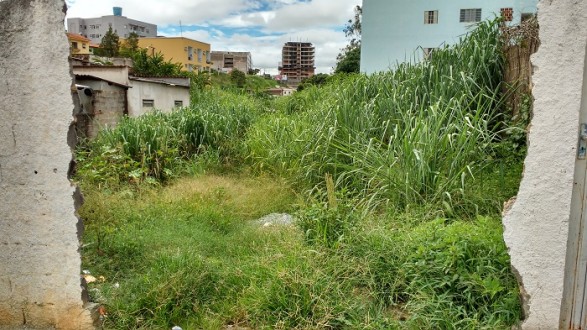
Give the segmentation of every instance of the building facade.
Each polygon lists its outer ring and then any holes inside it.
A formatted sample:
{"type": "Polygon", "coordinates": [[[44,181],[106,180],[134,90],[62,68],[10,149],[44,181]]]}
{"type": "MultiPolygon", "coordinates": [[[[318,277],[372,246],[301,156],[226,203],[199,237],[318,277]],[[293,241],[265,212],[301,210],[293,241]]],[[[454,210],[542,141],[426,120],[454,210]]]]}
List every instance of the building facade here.
{"type": "Polygon", "coordinates": [[[250,52],[217,51],[212,51],[211,56],[212,68],[218,71],[229,72],[236,68],[237,69],[243,72],[248,73],[251,68],[252,70],[252,60],[250,52]]]}
{"type": "Polygon", "coordinates": [[[136,20],[130,19],[122,15],[122,8],[118,7],[113,7],[113,15],[104,16],[97,18],[67,18],[67,28],[69,33],[79,34],[90,39],[92,43],[99,44],[102,38],[111,27],[114,32],[121,38],[127,38],[133,31],[141,37],[157,37],[157,25],[136,20]]]}
{"type": "Polygon", "coordinates": [[[154,38],[139,38],[139,47],[148,49],[148,54],[154,54],[161,52],[166,60],[176,63],[181,63],[184,71],[209,71],[211,67],[211,48],[210,44],[183,37],[158,37],[154,38]]]}
{"type": "Polygon", "coordinates": [[[288,84],[295,85],[299,84],[304,80],[314,75],[315,71],[315,49],[311,42],[286,42],[282,49],[282,62],[278,65],[279,73],[282,78],[282,81],[287,81],[288,84]]]}
{"type": "Polygon", "coordinates": [[[399,63],[410,61],[415,62],[422,60],[437,48],[458,42],[459,38],[473,29],[476,23],[483,20],[501,16],[511,24],[518,24],[521,20],[532,16],[536,13],[538,0],[462,0],[442,1],[416,0],[405,1],[401,0],[364,0],[363,5],[362,27],[361,72],[371,73],[393,69],[399,63]]]}
{"type": "Polygon", "coordinates": [[[84,37],[78,34],[66,33],[70,47],[70,55],[75,56],[82,56],[91,54],[92,51],[90,45],[90,39],[84,37]]]}

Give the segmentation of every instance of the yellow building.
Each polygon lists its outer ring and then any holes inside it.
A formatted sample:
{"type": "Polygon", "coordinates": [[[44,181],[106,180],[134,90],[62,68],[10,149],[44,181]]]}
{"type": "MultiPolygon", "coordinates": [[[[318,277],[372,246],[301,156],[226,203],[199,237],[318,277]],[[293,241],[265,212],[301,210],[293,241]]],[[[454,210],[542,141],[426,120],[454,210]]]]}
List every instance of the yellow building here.
{"type": "Polygon", "coordinates": [[[211,49],[210,44],[183,37],[158,37],[154,38],[148,37],[138,39],[139,47],[148,49],[148,54],[154,54],[161,52],[166,60],[169,60],[174,63],[181,63],[184,71],[209,71],[211,66],[210,53],[211,49]]]}
{"type": "Polygon", "coordinates": [[[71,55],[90,55],[90,39],[86,38],[79,34],[67,33],[67,37],[70,45],[70,49],[71,55]]]}

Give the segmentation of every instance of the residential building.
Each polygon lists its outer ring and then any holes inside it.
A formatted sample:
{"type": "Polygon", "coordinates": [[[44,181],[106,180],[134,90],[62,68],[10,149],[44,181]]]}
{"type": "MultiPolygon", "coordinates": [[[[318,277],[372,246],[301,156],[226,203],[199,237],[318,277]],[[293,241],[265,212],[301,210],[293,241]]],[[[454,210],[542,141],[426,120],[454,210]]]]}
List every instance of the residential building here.
{"type": "Polygon", "coordinates": [[[137,117],[155,109],[165,112],[169,112],[175,109],[189,106],[190,94],[189,96],[190,82],[190,78],[141,77],[133,77],[129,77],[131,89],[128,90],[128,115],[131,117],[137,117]]]}
{"type": "Polygon", "coordinates": [[[148,49],[149,54],[154,54],[161,52],[166,60],[170,60],[175,63],[181,63],[184,71],[209,71],[211,67],[211,48],[210,44],[183,37],[158,37],[156,38],[139,38],[139,47],[148,49]]]}
{"type": "Polygon", "coordinates": [[[315,55],[315,49],[311,42],[286,42],[282,49],[282,62],[279,63],[278,69],[283,81],[287,81],[288,84],[295,85],[301,83],[301,81],[314,75],[315,71],[315,63],[314,59],[315,55]]]}
{"type": "Polygon", "coordinates": [[[86,38],[78,34],[66,33],[70,47],[70,55],[75,56],[82,56],[91,54],[90,39],[86,38]]]}
{"type": "Polygon", "coordinates": [[[75,115],[76,132],[78,136],[94,138],[103,127],[115,127],[124,116],[137,117],[155,109],[165,112],[169,112],[176,108],[189,106],[190,97],[189,93],[190,79],[178,77],[137,77],[129,76],[128,66],[121,65],[117,66],[111,66],[89,65],[72,65],[76,84],[72,92],[77,95],[74,100],[76,110],[75,115]]]}
{"type": "Polygon", "coordinates": [[[96,18],[67,18],[67,26],[68,32],[81,35],[90,39],[93,44],[100,44],[102,37],[106,34],[110,27],[115,31],[120,38],[127,38],[133,31],[141,37],[157,37],[157,25],[128,18],[122,15],[122,8],[118,7],[113,7],[113,15],[104,16],[96,18]]]}
{"type": "Polygon", "coordinates": [[[281,87],[274,87],[276,88],[271,88],[266,90],[266,91],[269,95],[277,97],[284,96],[289,96],[293,94],[293,93],[297,90],[293,88],[281,87]]]}
{"type": "Polygon", "coordinates": [[[437,48],[456,43],[460,37],[473,29],[476,23],[486,19],[502,16],[508,24],[518,24],[522,20],[532,16],[536,13],[538,0],[462,0],[440,1],[418,0],[365,0],[363,4],[361,58],[361,72],[370,73],[392,69],[399,63],[409,61],[416,62],[426,58],[437,48]]]}
{"type": "Polygon", "coordinates": [[[227,73],[231,71],[235,68],[243,72],[248,73],[251,68],[252,70],[252,60],[250,52],[219,51],[212,51],[211,54],[212,68],[218,71],[226,72],[227,73]]]}

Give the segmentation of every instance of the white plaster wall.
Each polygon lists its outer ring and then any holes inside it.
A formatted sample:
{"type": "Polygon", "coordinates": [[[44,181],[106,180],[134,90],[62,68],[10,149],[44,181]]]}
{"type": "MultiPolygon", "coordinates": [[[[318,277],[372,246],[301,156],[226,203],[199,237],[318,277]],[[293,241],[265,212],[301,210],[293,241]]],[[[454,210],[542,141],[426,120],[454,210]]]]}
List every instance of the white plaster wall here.
{"type": "Polygon", "coordinates": [[[133,80],[131,80],[131,86],[133,87],[128,90],[128,113],[129,117],[137,117],[155,109],[165,112],[171,112],[174,108],[174,101],[179,100],[183,101],[183,106],[185,107],[189,106],[189,87],[171,86],[163,84],[133,80]],[[151,99],[155,101],[154,109],[152,108],[143,108],[142,103],[142,99],[151,99]]]}
{"type": "Polygon", "coordinates": [[[90,312],[84,309],[80,281],[80,260],[78,235],[73,196],[75,189],[68,179],[68,169],[72,154],[67,142],[67,136],[72,118],[73,104],[70,89],[72,82],[68,60],[68,44],[63,27],[65,5],[62,0],[9,0],[0,2],[0,297],[0,328],[13,329],[24,327],[28,329],[92,329],[90,312]]]}
{"type": "Polygon", "coordinates": [[[128,73],[129,75],[128,66],[74,66],[73,73],[79,75],[89,75],[101,78],[110,81],[125,85],[129,85],[128,73]]]}
{"type": "Polygon", "coordinates": [[[533,94],[535,99],[529,139],[529,149],[525,164],[524,175],[516,201],[504,218],[504,237],[510,253],[513,266],[523,286],[527,318],[523,324],[524,329],[558,329],[563,290],[565,260],[573,185],[581,101],[587,32],[587,2],[580,0],[541,0],[538,6],[541,46],[532,59],[535,69],[533,94]]]}

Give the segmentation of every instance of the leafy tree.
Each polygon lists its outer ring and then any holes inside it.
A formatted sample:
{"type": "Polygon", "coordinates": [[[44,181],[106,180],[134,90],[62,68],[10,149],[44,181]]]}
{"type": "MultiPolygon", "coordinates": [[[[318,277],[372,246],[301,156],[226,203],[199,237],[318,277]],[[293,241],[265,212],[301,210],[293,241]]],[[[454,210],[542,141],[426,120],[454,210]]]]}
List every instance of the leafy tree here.
{"type": "Polygon", "coordinates": [[[139,46],[138,42],[139,36],[136,32],[131,32],[126,40],[121,44],[120,49],[120,55],[124,57],[127,57],[132,58],[134,54],[138,52],[139,50],[139,46]]]}
{"type": "Polygon", "coordinates": [[[345,33],[346,37],[350,39],[349,44],[337,55],[337,63],[335,69],[335,73],[358,73],[360,70],[361,39],[362,19],[362,7],[358,5],[354,8],[355,14],[354,18],[349,20],[343,30],[345,33]]]}
{"type": "Polygon", "coordinates": [[[245,86],[246,81],[246,77],[245,73],[235,68],[230,72],[230,76],[231,80],[237,87],[242,88],[245,86]]]}
{"type": "Polygon", "coordinates": [[[320,86],[325,84],[328,82],[330,75],[322,73],[319,73],[315,75],[302,81],[302,83],[297,87],[297,91],[301,91],[306,88],[312,85],[320,86]]]}
{"type": "Polygon", "coordinates": [[[260,71],[260,69],[256,68],[254,69],[252,68],[248,70],[248,74],[251,75],[257,75],[260,71]]]}
{"type": "Polygon", "coordinates": [[[356,46],[350,47],[345,48],[342,56],[337,57],[337,65],[334,73],[356,73],[360,72],[360,65],[361,49],[360,45],[356,46]]]}
{"type": "Polygon", "coordinates": [[[132,73],[136,75],[149,76],[178,76],[182,75],[181,71],[182,67],[182,63],[174,63],[169,60],[165,61],[163,54],[160,52],[150,55],[148,53],[147,49],[140,49],[132,55],[133,64],[132,73]]]}
{"type": "Polygon", "coordinates": [[[99,55],[109,57],[114,57],[118,56],[120,46],[119,37],[116,32],[112,30],[111,26],[108,31],[101,40],[100,47],[99,55]]]}

